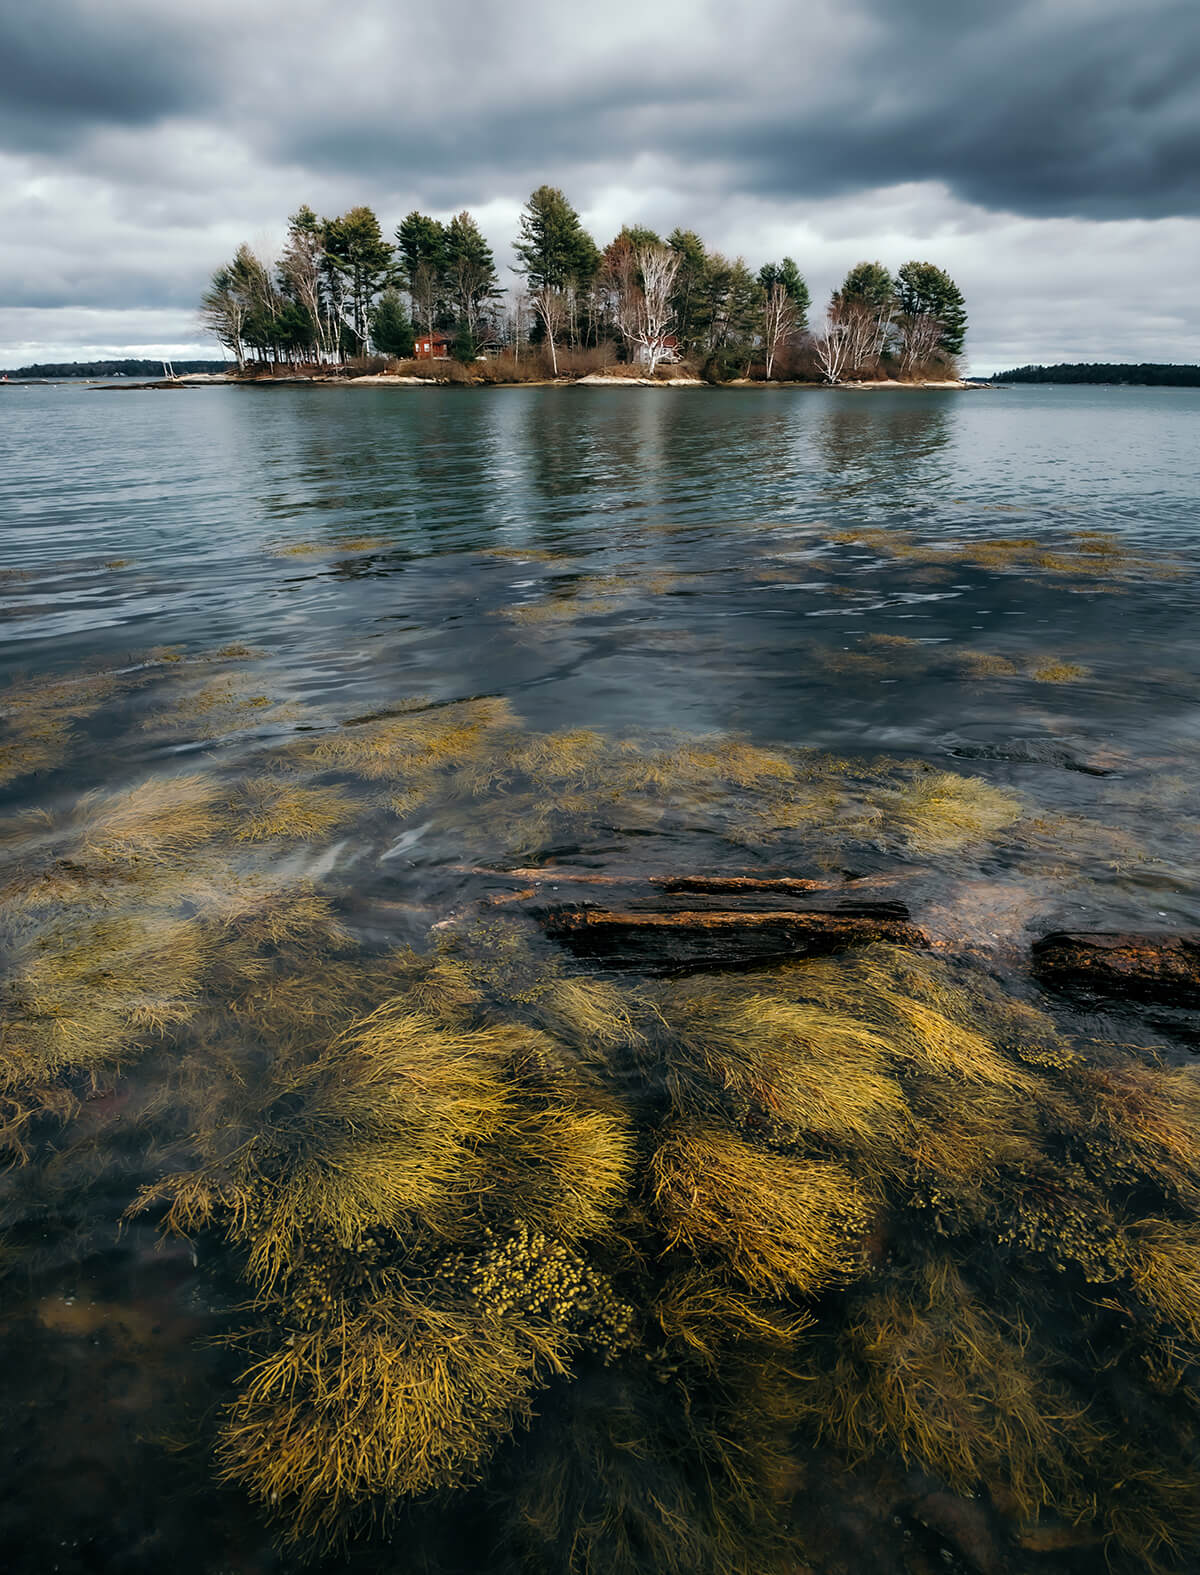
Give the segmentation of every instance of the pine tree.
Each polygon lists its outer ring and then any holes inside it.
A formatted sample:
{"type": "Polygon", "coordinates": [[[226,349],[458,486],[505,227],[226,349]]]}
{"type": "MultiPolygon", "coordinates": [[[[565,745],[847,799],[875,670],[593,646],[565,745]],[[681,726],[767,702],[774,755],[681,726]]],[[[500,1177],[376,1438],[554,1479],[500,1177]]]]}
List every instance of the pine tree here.
{"type": "Polygon", "coordinates": [[[400,223],[395,232],[404,279],[411,300],[413,321],[427,334],[448,325],[450,314],[446,299],[446,230],[438,220],[414,210],[400,223]]]}
{"type": "Polygon", "coordinates": [[[414,333],[412,324],[399,291],[390,286],[381,296],[371,317],[371,342],[378,353],[402,359],[411,357],[414,350],[414,333]]]}
{"type": "Polygon", "coordinates": [[[324,222],[324,240],[327,268],[339,281],[344,323],[349,332],[354,352],[361,354],[367,347],[371,311],[376,297],[391,280],[394,268],[394,248],[384,240],[377,217],[369,207],[359,205],[340,217],[324,222]]]}
{"type": "Polygon", "coordinates": [[[481,336],[481,325],[490,305],[500,294],[492,251],[471,214],[464,210],[452,218],[443,233],[444,275],[456,322],[460,328],[465,327],[472,344],[472,359],[475,346],[481,336]]]}
{"type": "Polygon", "coordinates": [[[923,318],[935,320],[939,327],[937,349],[946,356],[957,356],[963,351],[968,318],[962,293],[948,274],[930,262],[910,261],[898,271],[896,283],[896,299],[902,317],[914,322],[923,318]]]}
{"type": "Polygon", "coordinates": [[[542,186],[532,193],[520,217],[519,235],[514,245],[531,293],[546,289],[563,291],[589,284],[599,267],[600,254],[594,241],[583,228],[579,215],[558,188],[542,186]]]}

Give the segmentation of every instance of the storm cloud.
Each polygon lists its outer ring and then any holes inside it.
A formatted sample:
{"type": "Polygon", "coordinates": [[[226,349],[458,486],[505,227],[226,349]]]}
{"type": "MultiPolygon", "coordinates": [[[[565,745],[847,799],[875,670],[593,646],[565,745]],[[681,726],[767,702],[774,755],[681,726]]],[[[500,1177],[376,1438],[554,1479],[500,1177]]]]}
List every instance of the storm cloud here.
{"type": "Polygon", "coordinates": [[[537,1],[446,0],[436,9],[371,0],[205,0],[166,7],[143,0],[0,0],[0,362],[65,351],[138,349],[118,336],[130,313],[163,329],[151,348],[200,353],[192,305],[210,272],[244,238],[269,250],[301,201],[328,213],[369,201],[389,229],[414,205],[442,215],[469,205],[506,261],[521,201],[542,180],[564,187],[602,243],[626,219],[665,229],[682,222],[754,264],[787,251],[802,264],[819,299],[859,256],[930,256],[951,269],[969,299],[973,366],[1062,357],[1200,359],[1200,316],[1184,282],[1200,260],[1200,6],[1193,0],[1009,0],[999,5],[973,0],[754,0],[740,7],[676,0],[581,9],[537,1]],[[70,321],[88,325],[88,341],[60,338],[70,321]]]}

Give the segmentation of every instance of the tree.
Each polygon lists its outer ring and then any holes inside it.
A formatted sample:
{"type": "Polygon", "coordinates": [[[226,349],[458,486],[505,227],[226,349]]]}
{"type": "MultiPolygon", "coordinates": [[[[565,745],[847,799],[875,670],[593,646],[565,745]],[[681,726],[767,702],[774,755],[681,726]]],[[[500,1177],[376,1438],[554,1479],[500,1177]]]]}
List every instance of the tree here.
{"type": "Polygon", "coordinates": [[[797,318],[796,328],[799,333],[807,328],[807,315],[811,300],[809,288],[795,261],[785,256],[779,264],[769,263],[760,268],[758,279],[765,291],[777,284],[781,285],[795,309],[797,318]]]}
{"type": "Polygon", "coordinates": [[[544,285],[529,296],[529,304],[546,337],[551,352],[553,375],[558,376],[556,340],[560,336],[567,317],[568,306],[566,291],[544,285]]]}
{"type": "Polygon", "coordinates": [[[759,271],[758,281],[762,290],[761,329],[765,358],[766,377],[770,380],[776,358],[807,326],[807,311],[810,299],[808,287],[793,259],[785,257],[780,264],[765,264],[759,271]]]}
{"type": "Polygon", "coordinates": [[[967,322],[964,299],[958,287],[946,272],[930,262],[910,261],[898,271],[895,291],[906,360],[910,365],[930,356],[929,341],[934,338],[933,353],[949,358],[961,354],[964,346],[967,322]]]}
{"type": "Polygon", "coordinates": [[[478,357],[478,350],[475,338],[465,318],[459,323],[453,343],[451,352],[454,359],[464,364],[472,364],[478,357]]]}
{"type": "Polygon", "coordinates": [[[306,312],[312,325],[312,344],[321,360],[336,352],[337,334],[329,318],[323,280],[324,248],[324,224],[308,206],[304,205],[289,220],[288,238],[278,266],[279,285],[283,294],[306,312]]]}
{"type": "Polygon", "coordinates": [[[707,260],[706,249],[700,236],[695,231],[685,231],[677,227],[668,238],[667,243],[679,258],[672,297],[676,336],[688,351],[696,352],[703,348],[706,323],[703,310],[707,260]]]}
{"type": "Polygon", "coordinates": [[[894,306],[895,283],[888,269],[878,262],[861,261],[849,270],[838,293],[839,297],[847,303],[859,303],[867,306],[881,314],[890,314],[894,306]]]}
{"type": "Polygon", "coordinates": [[[317,347],[317,326],[307,307],[298,300],[282,297],[279,302],[272,328],[275,345],[289,362],[309,358],[317,347]]]}
{"type": "Polygon", "coordinates": [[[404,277],[411,298],[413,321],[421,324],[425,333],[430,335],[448,313],[445,304],[446,232],[440,222],[414,210],[401,223],[395,231],[404,277]]]}
{"type": "Polygon", "coordinates": [[[515,288],[509,292],[509,306],[505,321],[505,331],[507,340],[513,348],[514,360],[519,364],[522,344],[528,341],[527,323],[530,306],[529,297],[522,288],[515,288]]]}
{"type": "Polygon", "coordinates": [[[825,321],[824,332],[814,337],[813,344],[818,363],[825,378],[831,384],[840,383],[849,360],[849,331],[845,322],[839,319],[836,308],[832,304],[825,321]]]}
{"type": "Polygon", "coordinates": [[[201,321],[205,328],[233,353],[240,369],[245,367],[247,345],[258,351],[260,356],[278,349],[274,327],[280,303],[269,268],[244,242],[230,263],[216,271],[201,301],[201,321]]]}
{"type": "Polygon", "coordinates": [[[794,339],[798,329],[798,316],[795,304],[782,283],[774,282],[764,288],[762,334],[765,357],[765,373],[767,380],[771,378],[775,361],[780,352],[794,339]]]}
{"type": "Polygon", "coordinates": [[[340,317],[350,331],[357,352],[362,353],[367,347],[371,312],[375,298],[392,280],[394,268],[394,248],[384,240],[377,217],[369,207],[359,205],[340,217],[324,222],[325,272],[338,280],[341,287],[337,293],[340,317]]]}
{"type": "Polygon", "coordinates": [[[213,334],[224,347],[234,355],[239,371],[245,368],[245,347],[243,335],[247,310],[247,304],[236,289],[233,271],[226,264],[215,271],[208,287],[201,299],[200,318],[204,331],[213,334]]]}
{"type": "Polygon", "coordinates": [[[399,291],[394,286],[386,289],[380,297],[371,318],[371,342],[378,353],[402,359],[412,356],[414,349],[414,333],[412,324],[399,291]]]}
{"type": "Polygon", "coordinates": [[[531,293],[548,287],[560,291],[591,281],[599,265],[599,253],[592,239],[583,228],[578,214],[559,189],[543,185],[532,193],[520,217],[519,232],[514,248],[531,293]]]}
{"type": "Polygon", "coordinates": [[[850,269],[841,287],[832,297],[829,310],[831,318],[836,320],[841,330],[845,348],[845,361],[848,368],[857,371],[874,368],[888,346],[895,315],[895,282],[887,269],[877,262],[860,262],[850,269]]]}
{"type": "Polygon", "coordinates": [[[667,347],[666,343],[673,320],[671,293],[680,261],[678,253],[657,240],[639,243],[633,241],[630,232],[623,232],[606,252],[605,268],[615,294],[615,316],[619,331],[638,359],[645,362],[652,377],[667,347]]]}
{"type": "Polygon", "coordinates": [[[598,271],[601,258],[594,241],[583,228],[578,214],[559,189],[543,185],[532,193],[520,217],[519,234],[514,246],[538,319],[545,327],[545,314],[537,305],[539,298],[546,306],[554,296],[561,296],[563,326],[570,326],[572,340],[578,342],[579,307],[598,271]]]}
{"type": "Polygon", "coordinates": [[[500,293],[492,251],[469,212],[464,210],[451,219],[443,232],[443,267],[457,322],[466,327],[473,343],[479,340],[481,323],[488,309],[500,293]]]}
{"type": "Polygon", "coordinates": [[[744,355],[748,360],[760,315],[761,288],[741,257],[731,262],[719,253],[712,253],[707,258],[704,293],[707,322],[707,347],[711,352],[728,351],[733,358],[744,355]]]}

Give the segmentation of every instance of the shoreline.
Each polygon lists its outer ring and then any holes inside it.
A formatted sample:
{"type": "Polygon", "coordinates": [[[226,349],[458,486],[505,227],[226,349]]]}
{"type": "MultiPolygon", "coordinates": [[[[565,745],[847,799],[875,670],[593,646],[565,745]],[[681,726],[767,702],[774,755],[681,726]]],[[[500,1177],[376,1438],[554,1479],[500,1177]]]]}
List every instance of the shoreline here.
{"type": "Polygon", "coordinates": [[[136,382],[88,382],[84,385],[95,391],[148,391],[211,386],[266,387],[428,387],[477,389],[530,388],[537,387],[646,388],[665,389],[694,388],[720,390],[765,390],[792,389],[828,392],[923,391],[970,391],[992,389],[992,384],[968,379],[903,381],[899,380],[850,381],[834,384],[803,381],[733,379],[724,383],[711,383],[696,377],[655,378],[590,374],[576,378],[554,378],[490,382],[483,379],[463,383],[444,378],[382,373],[357,376],[314,376],[244,377],[219,374],[189,374],[178,378],[136,382]]]}

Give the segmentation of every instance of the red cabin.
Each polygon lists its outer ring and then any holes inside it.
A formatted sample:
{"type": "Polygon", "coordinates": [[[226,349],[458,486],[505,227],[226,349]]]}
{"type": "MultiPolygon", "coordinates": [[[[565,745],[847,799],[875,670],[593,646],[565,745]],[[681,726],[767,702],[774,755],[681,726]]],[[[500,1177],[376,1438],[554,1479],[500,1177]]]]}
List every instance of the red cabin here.
{"type": "Polygon", "coordinates": [[[444,332],[436,331],[432,333],[420,332],[415,337],[414,359],[447,359],[450,353],[451,337],[444,332]]]}

